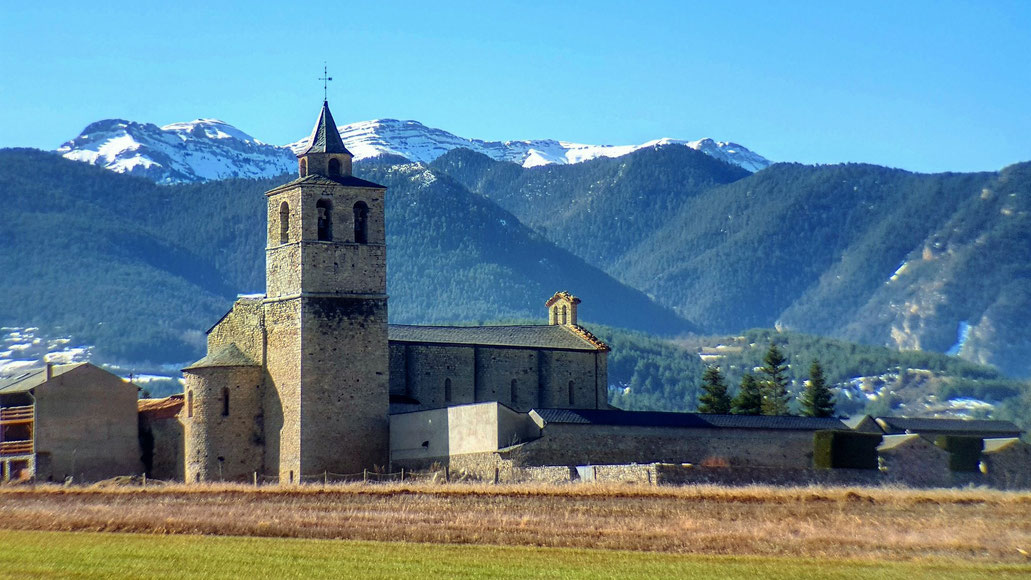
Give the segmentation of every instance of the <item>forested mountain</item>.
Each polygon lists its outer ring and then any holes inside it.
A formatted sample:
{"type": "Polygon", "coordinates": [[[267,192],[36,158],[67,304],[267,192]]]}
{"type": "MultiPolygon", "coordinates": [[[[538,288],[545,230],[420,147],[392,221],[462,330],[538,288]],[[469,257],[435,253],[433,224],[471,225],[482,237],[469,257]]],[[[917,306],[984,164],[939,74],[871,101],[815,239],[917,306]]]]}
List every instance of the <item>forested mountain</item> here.
{"type": "MultiPolygon", "coordinates": [[[[205,330],[223,314],[236,294],[264,290],[265,190],[290,179],[232,180],[166,187],[32,150],[0,150],[0,225],[0,271],[4,271],[4,288],[0,302],[0,325],[32,325],[66,333],[96,345],[96,354],[107,359],[181,361],[200,357],[205,330]]],[[[502,317],[544,318],[543,302],[556,290],[570,290],[584,298],[584,314],[588,319],[669,335],[697,329],[690,323],[531,231],[512,215],[446,177],[400,159],[383,159],[358,169],[359,174],[388,186],[388,282],[391,321],[404,323],[493,320],[502,317]]]]}
{"type": "Polygon", "coordinates": [[[554,242],[596,265],[610,269],[628,250],[640,244],[642,236],[661,228],[671,215],[677,214],[691,198],[718,185],[726,184],[748,176],[749,172],[689,148],[668,146],[645,150],[617,159],[600,159],[573,166],[547,166],[525,169],[510,163],[500,162],[468,150],[454,150],[437,159],[431,166],[458,180],[471,190],[489,198],[541,232],[554,242]]]}
{"type": "Polygon", "coordinates": [[[742,328],[777,326],[905,349],[952,350],[969,360],[994,364],[1011,374],[1031,376],[1031,291],[1026,281],[1031,264],[1031,225],[1028,212],[1031,164],[1016,164],[996,173],[926,175],[864,164],[817,166],[777,164],[751,175],[688,150],[661,148],[612,159],[597,160],[576,165],[528,169],[453,150],[432,165],[493,200],[559,245],[596,264],[620,280],[714,332],[735,332],[742,328]]]}

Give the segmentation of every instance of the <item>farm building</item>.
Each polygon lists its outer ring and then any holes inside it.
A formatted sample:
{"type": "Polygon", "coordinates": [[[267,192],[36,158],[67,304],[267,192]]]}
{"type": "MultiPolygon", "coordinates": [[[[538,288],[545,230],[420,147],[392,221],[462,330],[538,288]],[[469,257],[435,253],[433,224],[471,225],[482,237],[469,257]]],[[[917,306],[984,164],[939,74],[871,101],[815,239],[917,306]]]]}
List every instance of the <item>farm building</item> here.
{"type": "Polygon", "coordinates": [[[0,453],[4,480],[34,478],[42,481],[95,480],[126,474],[140,473],[142,466],[137,424],[137,386],[88,362],[70,365],[48,365],[0,382],[0,453]]]}

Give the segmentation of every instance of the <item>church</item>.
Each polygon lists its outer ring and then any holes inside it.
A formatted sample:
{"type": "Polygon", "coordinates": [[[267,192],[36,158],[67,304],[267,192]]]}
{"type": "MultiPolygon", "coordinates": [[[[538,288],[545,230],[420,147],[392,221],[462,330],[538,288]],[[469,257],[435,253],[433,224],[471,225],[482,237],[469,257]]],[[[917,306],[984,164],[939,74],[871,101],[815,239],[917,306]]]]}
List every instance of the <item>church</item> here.
{"type": "Polygon", "coordinates": [[[299,178],[267,192],[266,294],[240,297],[229,312],[208,331],[207,356],[185,368],[183,421],[185,478],[193,482],[248,478],[256,472],[290,483],[318,473],[353,474],[390,465],[390,415],[478,403],[500,403],[513,412],[528,412],[531,408],[607,409],[607,346],[577,324],[578,298],[562,291],[547,300],[548,324],[515,326],[417,326],[388,324],[388,299],[386,286],[385,187],[352,175],[352,155],[343,144],[328,106],[324,101],[308,148],[298,156],[299,178]]]}
{"type": "Polygon", "coordinates": [[[887,482],[944,485],[988,484],[1005,488],[1031,474],[1031,446],[1019,443],[1020,429],[1005,421],[966,421],[950,419],[826,418],[625,411],[608,406],[607,346],[578,324],[579,298],[561,291],[546,300],[547,324],[511,326],[420,326],[387,324],[385,187],[354,176],[349,152],[324,101],[308,148],[298,156],[299,178],[267,192],[266,292],[242,297],[207,333],[207,356],[185,368],[183,398],[140,402],[141,443],[146,440],[143,463],[149,474],[191,482],[275,479],[282,483],[361,477],[366,470],[426,469],[435,466],[493,481],[563,481],[605,478],[643,483],[748,482],[877,484],[887,482]],[[988,471],[971,473],[978,456],[988,471]]]}

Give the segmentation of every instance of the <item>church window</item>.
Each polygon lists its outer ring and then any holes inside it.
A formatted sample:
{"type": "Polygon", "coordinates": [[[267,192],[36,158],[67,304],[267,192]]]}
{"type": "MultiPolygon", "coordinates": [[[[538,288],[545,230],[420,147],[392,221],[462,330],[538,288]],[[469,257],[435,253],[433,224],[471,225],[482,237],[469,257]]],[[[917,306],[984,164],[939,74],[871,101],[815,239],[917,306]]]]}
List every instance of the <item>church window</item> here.
{"type": "Polygon", "coordinates": [[[510,401],[513,406],[517,406],[517,380],[512,378],[510,386],[510,401]]]}
{"type": "Polygon", "coordinates": [[[452,382],[450,378],[446,378],[444,384],[444,396],[445,402],[452,402],[452,382]]]}
{"type": "Polygon", "coordinates": [[[318,241],[332,241],[332,202],[327,199],[321,199],[316,203],[317,221],[317,227],[318,241]]]}
{"type": "Polygon", "coordinates": [[[288,202],[283,201],[280,207],[280,243],[285,244],[289,242],[289,211],[290,211],[288,202]]]}
{"type": "Polygon", "coordinates": [[[307,159],[302,158],[299,162],[299,171],[300,177],[307,177],[307,159]]]}
{"type": "Polygon", "coordinates": [[[361,244],[368,243],[368,206],[363,202],[359,201],[353,206],[354,218],[354,242],[361,244]]]}
{"type": "Polygon", "coordinates": [[[193,418],[193,394],[190,390],[187,395],[187,414],[188,418],[193,418]]]}
{"type": "Polygon", "coordinates": [[[222,416],[225,417],[229,416],[229,407],[230,393],[228,388],[222,388],[222,416]]]}
{"type": "Polygon", "coordinates": [[[568,381],[568,403],[571,407],[574,403],[574,381],[568,381]]]}
{"type": "Polygon", "coordinates": [[[567,306],[563,305],[561,309],[561,324],[566,326],[567,322],[567,306]]]}
{"type": "Polygon", "coordinates": [[[340,177],[340,161],[335,158],[331,158],[328,163],[328,173],[330,177],[340,177]]]}

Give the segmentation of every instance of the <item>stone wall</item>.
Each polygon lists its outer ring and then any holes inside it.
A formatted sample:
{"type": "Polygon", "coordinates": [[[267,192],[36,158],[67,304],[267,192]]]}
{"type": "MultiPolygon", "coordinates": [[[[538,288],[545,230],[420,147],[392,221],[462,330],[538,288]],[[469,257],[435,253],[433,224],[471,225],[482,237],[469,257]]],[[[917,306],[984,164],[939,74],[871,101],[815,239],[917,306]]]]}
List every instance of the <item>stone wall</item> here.
{"type": "Polygon", "coordinates": [[[150,467],[147,473],[148,477],[155,479],[169,481],[185,481],[185,452],[184,448],[185,440],[183,425],[177,416],[149,416],[145,413],[140,413],[140,423],[141,441],[146,440],[150,445],[150,467]]]}
{"type": "Polygon", "coordinates": [[[389,461],[388,420],[389,407],[387,313],[386,298],[347,298],[313,297],[302,299],[302,322],[300,416],[300,474],[306,476],[324,472],[350,474],[387,466],[389,461]]]}
{"type": "Polygon", "coordinates": [[[265,453],[264,462],[266,475],[281,476],[283,481],[288,482],[300,475],[300,393],[301,347],[300,299],[267,301],[264,309],[267,339],[266,380],[263,405],[265,453]]]}
{"type": "Polygon", "coordinates": [[[186,401],[182,420],[183,424],[185,465],[184,477],[191,482],[248,480],[254,472],[264,472],[263,384],[264,372],[259,366],[227,367],[193,368],[185,374],[186,401]]]}
{"type": "Polygon", "coordinates": [[[257,364],[263,364],[265,355],[264,316],[261,298],[243,298],[237,300],[230,311],[210,330],[207,336],[207,350],[210,354],[223,345],[234,344],[244,354],[257,364]]]}
{"type": "Polygon", "coordinates": [[[879,463],[887,481],[914,487],[946,487],[952,484],[953,479],[949,470],[949,453],[919,435],[886,435],[882,446],[878,449],[879,463]]]}
{"type": "Polygon", "coordinates": [[[43,481],[62,481],[68,477],[74,477],[75,481],[104,479],[121,475],[141,474],[143,470],[142,453],[139,439],[136,386],[90,364],[86,364],[57,375],[35,389],[35,453],[47,458],[37,465],[36,478],[43,481]]]}
{"type": "Polygon", "coordinates": [[[605,353],[526,348],[408,343],[394,342],[390,344],[390,394],[415,398],[424,409],[452,404],[497,401],[519,411],[548,407],[594,409],[607,407],[607,370],[605,353]],[[573,404],[569,404],[569,382],[573,382],[573,404]],[[450,382],[450,400],[446,395],[445,385],[450,382]]]}
{"type": "Polygon", "coordinates": [[[1018,440],[1014,440],[1006,445],[994,451],[987,451],[982,454],[982,465],[984,469],[984,482],[992,487],[1000,489],[1031,489],[1031,446],[1018,440]]]}
{"type": "Polygon", "coordinates": [[[544,428],[541,439],[526,444],[523,448],[525,465],[572,465],[646,463],[660,462],[772,467],[802,469],[812,467],[813,435],[811,431],[728,429],[716,429],[610,426],[551,423],[544,428]]]}

